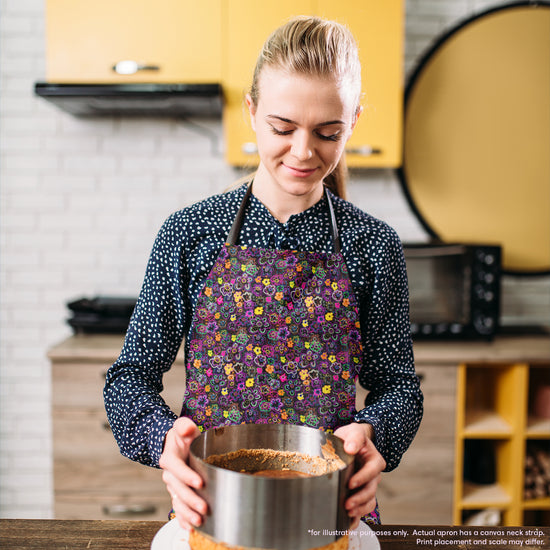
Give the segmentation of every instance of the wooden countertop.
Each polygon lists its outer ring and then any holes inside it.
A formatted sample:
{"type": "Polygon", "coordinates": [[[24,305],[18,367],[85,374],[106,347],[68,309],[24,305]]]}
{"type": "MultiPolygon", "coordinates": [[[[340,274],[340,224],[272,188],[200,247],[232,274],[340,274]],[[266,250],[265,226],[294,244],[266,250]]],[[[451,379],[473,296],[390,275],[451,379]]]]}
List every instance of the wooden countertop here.
{"type": "MultiPolygon", "coordinates": [[[[414,344],[415,359],[417,363],[443,365],[456,365],[462,362],[513,362],[550,363],[550,335],[535,336],[500,336],[491,341],[419,341],[414,344]]],[[[114,362],[118,356],[122,347],[124,338],[122,335],[78,335],[72,336],[52,348],[48,354],[49,358],[58,361],[71,361],[76,359],[80,361],[104,361],[108,363],[114,362]]],[[[183,362],[183,345],[178,355],[176,362],[183,362]]]]}
{"type": "MultiPolygon", "coordinates": [[[[154,536],[165,523],[154,521],[51,520],[35,520],[1,519],[0,524],[0,549],[15,550],[149,550],[154,536]]],[[[455,550],[492,549],[497,548],[507,550],[526,547],[532,550],[550,549],[550,527],[467,527],[445,526],[406,526],[390,525],[376,527],[377,537],[382,550],[411,550],[421,548],[443,548],[455,550]]]]}

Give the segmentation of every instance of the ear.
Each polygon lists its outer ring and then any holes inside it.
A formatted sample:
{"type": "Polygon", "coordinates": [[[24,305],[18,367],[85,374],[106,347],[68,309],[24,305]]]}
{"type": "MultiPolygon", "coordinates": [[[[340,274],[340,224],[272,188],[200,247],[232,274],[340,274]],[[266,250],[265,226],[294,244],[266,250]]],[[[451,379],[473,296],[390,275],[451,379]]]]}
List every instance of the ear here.
{"type": "Polygon", "coordinates": [[[360,105],[358,105],[354,117],[352,121],[351,127],[351,131],[353,131],[357,123],[358,119],[360,115],[363,111],[363,107],[360,105]]]}
{"type": "Polygon", "coordinates": [[[245,101],[248,109],[249,110],[251,125],[255,133],[256,130],[256,123],[255,119],[256,111],[256,106],[255,106],[249,93],[247,93],[245,97],[245,101]]]}

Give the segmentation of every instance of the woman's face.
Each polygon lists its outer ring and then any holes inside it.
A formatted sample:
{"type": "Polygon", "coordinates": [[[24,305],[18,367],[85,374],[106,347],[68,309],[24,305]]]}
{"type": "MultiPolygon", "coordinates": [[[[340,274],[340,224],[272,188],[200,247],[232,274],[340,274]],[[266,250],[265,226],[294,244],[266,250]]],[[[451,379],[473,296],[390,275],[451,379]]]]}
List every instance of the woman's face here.
{"type": "Polygon", "coordinates": [[[256,134],[260,165],[254,182],[271,185],[271,192],[304,197],[309,194],[314,200],[320,200],[323,179],[334,170],[343,152],[357,119],[356,106],[350,93],[346,93],[334,80],[288,73],[282,70],[264,67],[259,79],[259,97],[257,106],[253,105],[251,98],[247,95],[247,102],[250,112],[252,126],[256,134]]]}

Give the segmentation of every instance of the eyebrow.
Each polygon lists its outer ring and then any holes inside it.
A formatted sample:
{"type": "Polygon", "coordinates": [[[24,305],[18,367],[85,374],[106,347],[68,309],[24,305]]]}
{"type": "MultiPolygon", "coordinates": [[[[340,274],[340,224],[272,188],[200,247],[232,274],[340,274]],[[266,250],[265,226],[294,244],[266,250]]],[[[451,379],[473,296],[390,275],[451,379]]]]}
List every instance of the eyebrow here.
{"type": "MultiPolygon", "coordinates": [[[[290,119],[276,115],[267,115],[266,118],[269,119],[276,119],[282,122],[288,123],[291,124],[297,124],[296,122],[290,119]]],[[[335,125],[342,125],[346,124],[343,121],[339,120],[334,120],[330,121],[327,121],[319,124],[315,127],[321,127],[335,125]]]]}

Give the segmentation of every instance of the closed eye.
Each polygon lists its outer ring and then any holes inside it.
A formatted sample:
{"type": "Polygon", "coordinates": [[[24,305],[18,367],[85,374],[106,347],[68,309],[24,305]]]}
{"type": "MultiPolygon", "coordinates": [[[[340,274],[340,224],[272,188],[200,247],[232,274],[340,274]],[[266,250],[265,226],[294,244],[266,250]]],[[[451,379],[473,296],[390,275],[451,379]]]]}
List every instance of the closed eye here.
{"type": "Polygon", "coordinates": [[[288,130],[283,130],[279,129],[274,126],[270,124],[271,131],[276,135],[284,136],[289,135],[291,134],[293,130],[292,129],[288,130]]]}
{"type": "Polygon", "coordinates": [[[336,142],[340,140],[341,136],[341,135],[340,131],[330,135],[327,135],[317,132],[318,137],[326,141],[332,141],[336,142]]]}

